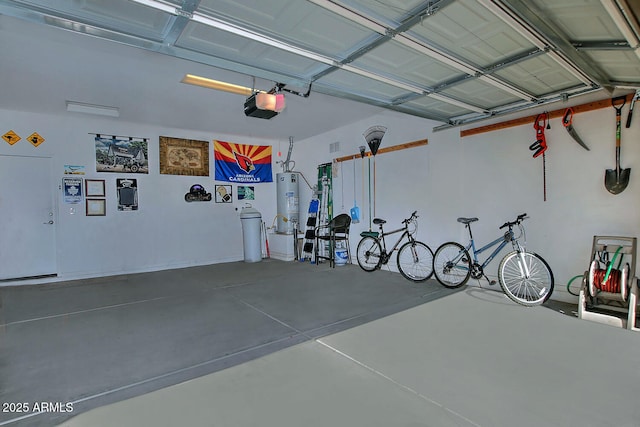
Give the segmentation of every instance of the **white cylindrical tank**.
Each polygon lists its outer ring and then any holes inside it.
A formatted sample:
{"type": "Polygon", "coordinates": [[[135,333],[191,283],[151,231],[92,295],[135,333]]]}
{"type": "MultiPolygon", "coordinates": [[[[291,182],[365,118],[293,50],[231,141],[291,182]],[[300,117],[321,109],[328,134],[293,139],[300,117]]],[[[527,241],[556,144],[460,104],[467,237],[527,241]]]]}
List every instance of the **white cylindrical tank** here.
{"type": "Polygon", "coordinates": [[[277,186],[277,232],[283,234],[293,234],[294,222],[299,224],[299,190],[298,188],[299,174],[295,172],[284,172],[276,174],[277,186]]]}
{"type": "Polygon", "coordinates": [[[262,260],[261,251],[261,228],[262,220],[261,213],[255,209],[249,206],[242,208],[240,216],[241,221],[243,238],[244,260],[246,262],[258,262],[262,260]]]}

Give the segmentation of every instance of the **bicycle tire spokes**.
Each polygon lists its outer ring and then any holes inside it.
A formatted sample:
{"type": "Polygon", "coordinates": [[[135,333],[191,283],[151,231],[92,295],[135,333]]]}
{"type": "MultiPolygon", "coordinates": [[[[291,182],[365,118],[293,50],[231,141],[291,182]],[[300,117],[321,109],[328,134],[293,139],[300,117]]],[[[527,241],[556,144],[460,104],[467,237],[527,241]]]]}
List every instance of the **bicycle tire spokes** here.
{"type": "Polygon", "coordinates": [[[505,222],[499,229],[509,228],[503,236],[476,250],[470,225],[478,218],[459,218],[458,222],[465,224],[469,231],[470,242],[466,248],[457,242],[448,242],[441,245],[436,251],[434,258],[434,272],[438,281],[445,287],[453,288],[462,286],[472,277],[479,279],[483,277],[493,284],[482,271],[510,241],[514,249],[501,260],[498,272],[499,282],[505,294],[516,303],[527,306],[539,305],[548,300],[553,290],[554,284],[553,274],[549,266],[543,258],[536,254],[525,250],[526,244],[526,234],[522,222],[528,215],[524,213],[517,216],[514,221],[505,222]],[[495,246],[495,248],[482,264],[478,264],[476,255],[495,246]],[[512,229],[516,226],[520,228],[520,235],[516,236],[512,229]],[[473,266],[471,260],[470,249],[473,256],[473,266]]]}
{"type": "Polygon", "coordinates": [[[468,280],[471,274],[470,262],[470,258],[465,248],[461,245],[455,242],[449,242],[440,246],[437,250],[434,256],[434,272],[437,280],[444,286],[450,288],[456,288],[465,284],[468,280]]]}
{"type": "Polygon", "coordinates": [[[433,274],[433,253],[427,245],[418,241],[412,241],[404,244],[399,250],[397,256],[397,264],[399,272],[406,278],[415,282],[419,282],[429,279],[433,274]]]}
{"type": "Polygon", "coordinates": [[[433,273],[433,251],[425,244],[414,239],[413,235],[417,229],[417,214],[416,210],[408,218],[402,221],[403,227],[385,233],[382,226],[387,222],[377,217],[372,221],[380,227],[379,233],[365,232],[361,233],[362,238],[359,242],[356,255],[358,263],[363,270],[370,272],[380,268],[383,264],[387,264],[393,253],[404,239],[408,240],[398,248],[397,261],[398,270],[405,278],[417,282],[427,280],[433,273]],[[402,233],[394,245],[387,251],[385,236],[397,233],[402,233]],[[410,223],[414,225],[413,231],[408,230],[410,223]]]}
{"type": "Polygon", "coordinates": [[[553,275],[547,263],[539,255],[532,253],[514,251],[506,256],[502,261],[498,271],[499,275],[500,283],[506,295],[516,303],[527,306],[532,306],[539,305],[546,301],[552,293],[554,284],[553,275]]]}
{"type": "Polygon", "coordinates": [[[362,269],[368,272],[374,271],[380,266],[382,259],[382,249],[378,239],[370,236],[366,236],[359,242],[357,249],[357,259],[358,263],[362,269]]]}

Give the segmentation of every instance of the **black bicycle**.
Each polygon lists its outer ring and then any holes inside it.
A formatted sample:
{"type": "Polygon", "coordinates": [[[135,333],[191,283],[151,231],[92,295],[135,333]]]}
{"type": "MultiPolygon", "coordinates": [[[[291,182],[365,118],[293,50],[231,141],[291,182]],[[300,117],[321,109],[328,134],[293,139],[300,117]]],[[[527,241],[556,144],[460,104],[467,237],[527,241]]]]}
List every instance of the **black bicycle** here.
{"type": "Polygon", "coordinates": [[[417,231],[417,211],[414,211],[409,218],[402,221],[403,227],[386,233],[382,230],[386,220],[378,218],[373,219],[373,223],[379,226],[380,231],[366,231],[361,233],[362,238],[357,246],[357,261],[361,268],[367,272],[371,272],[388,263],[392,254],[406,237],[407,241],[398,249],[397,258],[398,271],[407,279],[417,282],[425,281],[433,275],[433,252],[425,243],[415,240],[414,236],[417,231]],[[385,236],[402,232],[401,236],[391,249],[387,251],[385,236]]]}

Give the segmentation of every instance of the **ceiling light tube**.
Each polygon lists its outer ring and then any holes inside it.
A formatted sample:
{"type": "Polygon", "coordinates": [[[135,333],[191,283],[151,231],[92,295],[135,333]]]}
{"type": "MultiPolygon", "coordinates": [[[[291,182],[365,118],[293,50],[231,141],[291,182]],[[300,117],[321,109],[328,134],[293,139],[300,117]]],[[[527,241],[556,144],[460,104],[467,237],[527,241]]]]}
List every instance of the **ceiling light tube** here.
{"type": "Polygon", "coordinates": [[[249,96],[255,92],[252,88],[242,86],[211,79],[190,74],[186,74],[180,82],[194,85],[227,92],[247,96],[249,96]]]}
{"type": "Polygon", "coordinates": [[[119,117],[119,109],[116,107],[104,106],[84,103],[72,101],[66,101],[66,105],[67,111],[106,116],[115,117],[119,117]]]}

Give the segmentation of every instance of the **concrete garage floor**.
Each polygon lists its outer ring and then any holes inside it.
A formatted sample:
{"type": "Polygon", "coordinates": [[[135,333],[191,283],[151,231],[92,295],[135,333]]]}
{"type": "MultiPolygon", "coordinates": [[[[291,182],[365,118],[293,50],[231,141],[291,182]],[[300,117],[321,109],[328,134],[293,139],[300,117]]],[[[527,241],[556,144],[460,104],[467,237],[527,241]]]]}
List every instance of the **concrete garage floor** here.
{"type": "Polygon", "coordinates": [[[533,308],[520,307],[496,291],[469,287],[455,293],[431,281],[416,285],[391,272],[364,273],[356,265],[337,268],[267,260],[255,264],[235,263],[101,279],[34,286],[1,288],[0,335],[0,402],[28,403],[29,412],[0,412],[0,425],[137,426],[295,427],[334,426],[639,426],[640,420],[638,359],[640,355],[640,334],[574,318],[571,306],[555,303],[533,308]],[[74,411],[33,412],[33,404],[41,402],[70,403],[74,411]]]}

